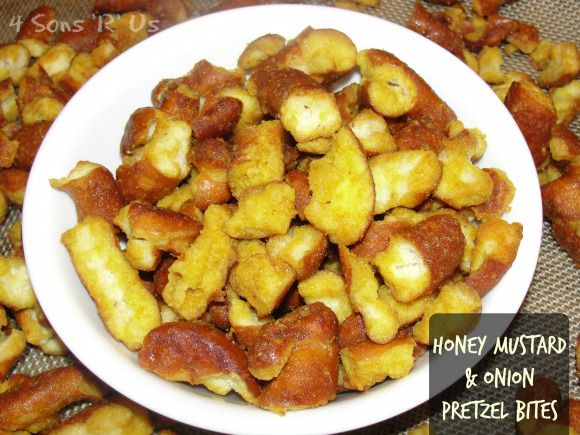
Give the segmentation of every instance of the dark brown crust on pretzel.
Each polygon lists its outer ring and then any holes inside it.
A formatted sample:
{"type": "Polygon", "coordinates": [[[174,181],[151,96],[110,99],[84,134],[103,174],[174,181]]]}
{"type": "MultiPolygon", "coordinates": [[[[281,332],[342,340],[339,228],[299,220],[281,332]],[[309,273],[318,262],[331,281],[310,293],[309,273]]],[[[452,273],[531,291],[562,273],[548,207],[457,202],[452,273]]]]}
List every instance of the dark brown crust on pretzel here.
{"type": "Polygon", "coordinates": [[[77,26],[73,29],[64,31],[59,33],[56,38],[56,43],[64,43],[72,47],[77,53],[84,52],[90,53],[97,46],[102,34],[108,32],[107,28],[95,18],[84,20],[77,26]]]}
{"type": "Polygon", "coordinates": [[[183,82],[198,92],[203,96],[206,97],[217,92],[222,88],[240,86],[244,83],[244,75],[241,73],[229,71],[223,68],[215,66],[206,60],[200,60],[188,74],[180,79],[183,82]]]}
{"type": "Polygon", "coordinates": [[[37,8],[30,12],[25,19],[19,32],[16,40],[31,39],[35,39],[48,44],[51,42],[54,32],[51,32],[49,24],[55,20],[56,16],[55,10],[52,7],[44,5],[37,8]]]}
{"type": "Polygon", "coordinates": [[[238,121],[242,111],[243,105],[241,101],[232,97],[217,97],[213,96],[206,99],[205,103],[198,116],[191,121],[193,136],[199,140],[204,140],[209,138],[222,137],[226,136],[232,132],[238,121]]]}
{"type": "Polygon", "coordinates": [[[312,194],[310,188],[308,178],[308,174],[303,172],[296,168],[292,168],[287,171],[286,175],[286,179],[288,183],[294,190],[296,194],[295,205],[298,215],[301,220],[305,220],[305,216],[304,211],[309,203],[312,194]]]}
{"type": "Polygon", "coordinates": [[[398,150],[431,150],[438,154],[441,151],[445,137],[444,132],[440,129],[435,127],[430,123],[417,119],[413,119],[405,122],[393,123],[392,126],[393,136],[395,140],[398,150]]]}
{"type": "Polygon", "coordinates": [[[102,387],[96,383],[92,377],[78,367],[71,366],[63,368],[55,369],[27,379],[0,395],[0,428],[7,430],[24,430],[33,424],[54,416],[63,408],[73,403],[81,401],[95,401],[102,398],[102,387]]]}
{"type": "Polygon", "coordinates": [[[134,110],[126,124],[120,147],[122,155],[131,155],[135,149],[146,144],[150,133],[150,129],[158,119],[164,117],[163,112],[153,107],[145,107],[134,110]]]}
{"type": "Polygon", "coordinates": [[[122,195],[127,202],[139,199],[152,203],[155,203],[172,192],[176,188],[179,183],[179,179],[170,178],[162,174],[146,159],[142,159],[132,164],[121,164],[116,171],[116,180],[122,195]]]}
{"type": "Polygon", "coordinates": [[[18,141],[18,149],[14,163],[15,167],[26,170],[30,170],[35,157],[42,142],[52,123],[49,121],[43,121],[29,125],[25,125],[15,132],[12,139],[18,141]]]}
{"type": "Polygon", "coordinates": [[[353,253],[368,260],[372,260],[378,253],[386,249],[388,246],[391,234],[401,231],[410,226],[410,224],[406,222],[380,221],[372,221],[361,241],[354,246],[352,250],[353,253]]]}

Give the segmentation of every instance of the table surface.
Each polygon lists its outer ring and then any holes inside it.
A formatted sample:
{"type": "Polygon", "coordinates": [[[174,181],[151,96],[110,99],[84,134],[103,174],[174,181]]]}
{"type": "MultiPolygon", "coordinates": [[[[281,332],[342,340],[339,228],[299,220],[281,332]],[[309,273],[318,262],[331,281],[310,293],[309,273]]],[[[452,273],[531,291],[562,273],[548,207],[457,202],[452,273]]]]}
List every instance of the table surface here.
{"type": "MultiPolygon", "coordinates": [[[[544,222],[543,241],[539,260],[531,287],[521,309],[525,313],[565,313],[570,319],[570,342],[574,343],[580,330],[580,269],[575,267],[570,257],[561,250],[552,238],[549,224],[544,222]]],[[[516,18],[533,24],[539,28],[543,39],[549,39],[556,42],[572,42],[580,46],[580,0],[520,0],[503,7],[500,12],[510,18],[516,18]]],[[[24,17],[31,10],[43,4],[51,5],[56,9],[58,19],[65,21],[88,17],[90,13],[92,0],[0,0],[0,43],[15,39],[17,18],[24,17]]],[[[429,412],[425,404],[390,420],[352,432],[358,434],[370,434],[403,433],[428,418],[429,412]]],[[[31,347],[13,371],[17,373],[27,373],[33,375],[49,369],[70,364],[71,359],[67,357],[50,357],[31,347]]],[[[414,0],[381,0],[379,7],[367,8],[364,12],[404,25],[410,16],[414,4],[414,0]]],[[[0,254],[9,256],[11,248],[6,236],[7,230],[21,216],[18,210],[13,209],[0,229],[0,254]]],[[[514,69],[534,74],[535,70],[530,65],[527,56],[517,54],[505,57],[505,70],[514,69]]],[[[580,398],[580,386],[575,374],[574,360],[571,348],[570,361],[570,396],[580,398]]],[[[207,0],[187,0],[196,4],[203,13],[217,1],[207,0]]],[[[204,434],[210,433],[201,429],[183,427],[183,433],[204,434]]],[[[331,1],[307,0],[301,3],[328,5],[331,1]]],[[[572,126],[574,132],[580,136],[580,120],[576,119],[572,126]]]]}

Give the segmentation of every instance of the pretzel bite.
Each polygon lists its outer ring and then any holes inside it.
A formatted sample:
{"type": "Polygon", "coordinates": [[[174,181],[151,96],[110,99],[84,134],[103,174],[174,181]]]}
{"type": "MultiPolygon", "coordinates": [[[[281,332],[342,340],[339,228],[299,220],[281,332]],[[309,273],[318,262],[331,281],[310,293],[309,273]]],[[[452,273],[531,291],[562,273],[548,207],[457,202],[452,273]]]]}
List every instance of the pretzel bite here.
{"type": "Polygon", "coordinates": [[[0,168],[10,168],[14,163],[18,152],[19,142],[15,140],[10,139],[7,135],[0,131],[0,168]]]}
{"type": "Polygon", "coordinates": [[[114,229],[111,223],[98,216],[89,216],[62,235],[62,240],[68,251],[81,280],[96,303],[98,312],[112,336],[123,343],[131,350],[140,350],[145,335],[160,323],[159,309],[155,298],[148,290],[139,276],[137,271],[131,267],[118,246],[114,229]]]}
{"type": "Polygon", "coordinates": [[[89,53],[78,53],[71,63],[70,67],[64,76],[59,82],[59,85],[72,93],[74,93],[80,89],[99,69],[95,63],[92,57],[89,53]]]}
{"type": "Polygon", "coordinates": [[[280,413],[290,410],[297,410],[324,405],[336,397],[338,374],[338,322],[333,312],[322,303],[316,302],[298,308],[279,319],[262,327],[258,341],[248,352],[248,366],[251,373],[259,379],[268,381],[258,399],[257,406],[280,413]]]}
{"type": "Polygon", "coordinates": [[[494,185],[491,175],[472,163],[471,158],[475,149],[465,149],[461,140],[457,141],[449,141],[445,142],[445,149],[440,153],[439,158],[443,164],[442,174],[438,185],[433,193],[434,197],[446,203],[456,209],[479,205],[484,203],[492,197],[494,185]]]}
{"type": "Polygon", "coordinates": [[[349,74],[355,67],[357,50],[351,39],[343,33],[334,29],[314,29],[307,26],[297,37],[291,41],[267,62],[279,67],[291,68],[304,72],[320,83],[329,84],[349,74]]]}
{"type": "Polygon", "coordinates": [[[460,263],[462,259],[466,242],[458,219],[448,214],[436,214],[399,233],[391,235],[389,244],[386,249],[375,257],[374,262],[385,281],[392,289],[392,294],[395,299],[401,302],[410,302],[422,296],[430,294],[438,288],[443,281],[451,276],[460,263]]]}
{"type": "Polygon", "coordinates": [[[121,209],[113,221],[127,236],[129,240],[136,239],[150,241],[157,249],[178,255],[182,254],[198,235],[202,227],[199,222],[186,215],[169,210],[160,209],[148,203],[141,201],[134,201],[121,209]]]}
{"type": "Polygon", "coordinates": [[[292,226],[286,234],[271,237],[267,242],[267,251],[272,256],[283,260],[294,268],[297,274],[297,279],[301,281],[307,278],[316,272],[319,268],[326,254],[328,242],[326,235],[309,225],[292,226]]]}
{"type": "Polygon", "coordinates": [[[392,125],[393,135],[397,149],[402,150],[430,150],[438,154],[441,150],[443,146],[442,144],[446,133],[429,122],[418,119],[412,119],[402,122],[396,123],[392,125]]]}
{"type": "Polygon", "coordinates": [[[90,52],[97,47],[102,28],[102,24],[97,17],[79,21],[79,26],[68,30],[60,31],[56,37],[56,43],[63,43],[69,45],[76,53],[85,53],[90,55],[90,52]]]}
{"type": "Polygon", "coordinates": [[[39,423],[43,423],[49,420],[53,423],[57,418],[57,413],[67,406],[80,401],[88,401],[92,402],[100,400],[103,395],[104,389],[92,376],[74,365],[51,370],[32,377],[27,378],[0,395],[0,428],[8,431],[29,430],[36,426],[36,432],[45,428],[39,427],[39,423]]]}
{"type": "Polygon", "coordinates": [[[510,87],[506,97],[505,104],[520,128],[529,147],[536,166],[540,165],[548,155],[548,146],[552,129],[556,123],[557,115],[549,96],[533,83],[525,81],[526,82],[513,82],[510,87]]]}
{"type": "Polygon", "coordinates": [[[53,34],[50,30],[48,26],[55,20],[56,16],[55,12],[53,8],[45,5],[46,6],[41,6],[33,10],[26,16],[18,33],[17,38],[18,41],[32,39],[40,41],[46,44],[50,44],[52,39],[53,34]]]}
{"type": "Polygon", "coordinates": [[[362,76],[360,94],[362,103],[384,116],[394,118],[408,113],[416,103],[418,90],[413,77],[409,68],[394,56],[381,50],[373,49],[360,51],[357,57],[357,62],[362,76]]]}
{"type": "Polygon", "coordinates": [[[279,117],[285,129],[290,132],[297,142],[302,142],[324,137],[329,137],[340,128],[342,121],[334,95],[321,86],[317,81],[308,75],[298,70],[289,68],[262,68],[253,73],[248,83],[250,93],[256,95],[264,110],[271,115],[279,117]]]}
{"type": "Polygon", "coordinates": [[[119,15],[109,15],[107,22],[107,26],[110,31],[102,34],[102,39],[110,41],[118,53],[122,52],[146,38],[150,29],[151,15],[143,12],[133,10],[119,15]]]}
{"type": "Polygon", "coordinates": [[[154,203],[172,191],[183,179],[189,175],[190,167],[187,157],[190,148],[191,130],[188,124],[183,121],[175,121],[164,119],[159,119],[156,124],[155,131],[147,143],[135,151],[133,155],[125,156],[121,165],[117,168],[116,175],[118,185],[124,198],[128,201],[139,199],[154,203]]]}
{"type": "Polygon", "coordinates": [[[141,407],[125,398],[116,398],[114,402],[98,403],[82,410],[73,416],[50,430],[50,435],[73,435],[77,434],[96,435],[106,433],[114,433],[120,435],[149,435],[154,432],[154,428],[147,410],[141,407]]]}
{"type": "Polygon", "coordinates": [[[57,179],[51,179],[50,182],[52,187],[63,191],[70,195],[75,204],[77,215],[79,221],[90,215],[94,215],[99,216],[111,222],[125,203],[112,174],[108,169],[103,166],[87,161],[79,161],[67,177],[57,179]]]}
{"type": "Polygon", "coordinates": [[[16,84],[24,75],[29,65],[31,57],[27,49],[22,44],[9,44],[0,47],[0,80],[11,78],[16,84]]]}
{"type": "Polygon", "coordinates": [[[132,113],[126,124],[123,136],[121,140],[120,149],[122,155],[132,155],[136,149],[147,144],[152,138],[159,120],[167,118],[167,114],[161,110],[151,107],[144,107],[136,110],[132,113]]]}
{"type": "Polygon", "coordinates": [[[493,183],[493,190],[489,200],[479,205],[472,207],[472,210],[478,220],[484,220],[492,218],[497,218],[508,212],[515,193],[515,188],[505,172],[499,169],[491,168],[493,169],[484,168],[483,170],[490,175],[493,183]]]}
{"type": "Polygon", "coordinates": [[[355,82],[344,87],[335,93],[335,99],[339,109],[341,116],[344,125],[349,123],[359,111],[360,107],[360,102],[359,98],[360,90],[360,84],[355,82]]]}
{"type": "Polygon", "coordinates": [[[580,169],[577,164],[572,164],[565,175],[558,179],[542,186],[542,197],[545,216],[552,222],[552,231],[555,239],[563,249],[572,257],[576,264],[580,264],[580,239],[578,227],[580,229],[580,196],[578,193],[580,190],[580,169]]]}
{"type": "Polygon", "coordinates": [[[72,61],[76,54],[73,48],[66,44],[60,43],[50,47],[37,61],[37,64],[47,73],[54,83],[58,83],[64,76],[70,67],[72,61]]]}
{"type": "Polygon", "coordinates": [[[412,224],[405,220],[401,220],[391,215],[387,215],[383,220],[377,221],[373,220],[361,241],[354,246],[352,252],[358,256],[366,259],[370,261],[379,253],[385,250],[389,243],[391,234],[395,233],[404,229],[412,224]]]}
{"type": "Polygon", "coordinates": [[[0,189],[4,192],[10,203],[18,207],[21,207],[23,203],[25,190],[29,173],[28,171],[12,167],[10,168],[0,170],[0,189]]]}
{"type": "Polygon", "coordinates": [[[331,241],[335,243],[350,245],[361,239],[371,220],[374,207],[374,185],[367,160],[357,139],[349,128],[342,128],[334,137],[331,148],[326,155],[310,164],[309,181],[312,196],[305,210],[305,217],[318,229],[328,234],[331,241]]]}
{"type": "Polygon", "coordinates": [[[258,317],[262,318],[272,313],[279,304],[295,280],[296,273],[292,266],[282,260],[269,255],[264,244],[258,241],[242,242],[238,245],[238,262],[232,269],[229,276],[228,286],[240,296],[246,299],[256,311],[258,317]]]}
{"type": "Polygon", "coordinates": [[[9,241],[12,248],[12,257],[23,257],[22,236],[22,220],[20,216],[10,227],[7,232],[7,237],[9,241]]]}
{"type": "Polygon", "coordinates": [[[557,123],[565,125],[572,123],[580,111],[580,80],[573,80],[561,87],[554,88],[550,90],[550,96],[557,114],[557,123]]]}
{"type": "Polygon", "coordinates": [[[387,124],[382,116],[370,109],[363,109],[349,122],[349,126],[361,144],[362,148],[368,156],[372,156],[383,153],[392,152],[397,148],[393,137],[390,132],[387,124]]]}
{"type": "Polygon", "coordinates": [[[201,96],[206,97],[216,93],[223,88],[235,86],[242,86],[244,82],[245,77],[242,70],[227,70],[221,67],[212,64],[205,59],[196,63],[193,69],[180,80],[198,92],[201,96]]]}
{"type": "MultiPolygon", "coordinates": [[[[427,309],[421,320],[412,327],[413,338],[419,343],[430,345],[429,326],[430,318],[435,314],[473,314],[481,312],[481,298],[477,291],[466,285],[461,281],[453,283],[447,284],[442,286],[440,291],[433,302],[427,309]]],[[[449,325],[449,336],[455,336],[460,331],[464,333],[468,331],[461,331],[464,327],[468,327],[471,325],[459,325],[455,323],[449,325]]]]}
{"type": "Polygon", "coordinates": [[[257,316],[256,312],[247,301],[239,297],[235,290],[227,289],[227,298],[228,320],[237,342],[245,349],[252,347],[258,339],[260,330],[263,325],[274,320],[271,316],[267,316],[261,319],[257,316]]]}
{"type": "Polygon", "coordinates": [[[231,165],[228,172],[228,182],[233,196],[239,199],[242,193],[248,188],[274,181],[281,181],[284,177],[284,130],[280,121],[274,120],[272,121],[264,121],[257,125],[247,125],[239,129],[234,138],[233,156],[231,165]]]}
{"type": "Polygon", "coordinates": [[[389,305],[380,299],[378,293],[379,285],[372,267],[365,259],[360,258],[348,251],[346,247],[342,245],[339,248],[340,262],[342,270],[344,274],[349,298],[352,305],[353,311],[358,312],[362,315],[367,333],[370,339],[377,343],[386,343],[394,338],[398,330],[399,325],[396,311],[389,305]]]}
{"type": "Polygon", "coordinates": [[[209,138],[226,136],[231,133],[238,123],[243,110],[243,104],[239,99],[231,97],[210,96],[206,98],[203,106],[199,114],[191,122],[192,131],[195,138],[202,140],[209,138]]]}
{"type": "Polygon", "coordinates": [[[464,60],[463,50],[465,46],[460,35],[452,30],[447,24],[425,9],[420,2],[415,2],[413,12],[407,24],[408,28],[426,37],[446,49],[460,59],[464,60]]]}
{"type": "Polygon", "coordinates": [[[238,131],[243,126],[248,124],[253,125],[260,123],[264,116],[264,114],[261,108],[259,101],[255,96],[250,94],[246,88],[240,86],[238,87],[232,87],[222,88],[217,94],[218,96],[235,98],[242,102],[242,111],[234,131],[238,131]]]}
{"type": "Polygon", "coordinates": [[[555,87],[564,85],[574,78],[576,78],[580,71],[580,52],[574,43],[567,43],[559,44],[543,39],[531,54],[530,60],[533,65],[540,70],[538,77],[538,85],[545,87],[555,87]]]}
{"type": "Polygon", "coordinates": [[[563,161],[580,162],[580,140],[569,128],[564,125],[556,125],[552,132],[552,137],[549,144],[550,152],[552,159],[558,161],[563,161]]]}
{"type": "MultiPolygon", "coordinates": [[[[15,328],[7,328],[6,332],[0,329],[0,380],[3,380],[19,360],[26,348],[26,338],[23,332],[15,328]]],[[[0,422],[0,429],[3,428],[0,422]]]]}
{"type": "Polygon", "coordinates": [[[162,291],[162,297],[167,304],[187,320],[199,318],[206,310],[209,303],[214,300],[223,300],[222,290],[225,284],[230,269],[236,260],[236,254],[234,242],[223,230],[224,224],[231,218],[231,211],[227,206],[219,205],[212,205],[205,211],[204,222],[204,227],[198,237],[188,248],[185,253],[170,266],[169,270],[168,281],[162,291]]]}
{"type": "Polygon", "coordinates": [[[345,372],[344,384],[346,388],[361,391],[366,391],[372,386],[388,378],[397,379],[407,376],[414,364],[414,355],[415,341],[410,338],[396,338],[385,344],[380,344],[368,341],[343,348],[340,352],[340,359],[345,372]]]}
{"type": "Polygon", "coordinates": [[[36,303],[36,298],[30,282],[24,259],[19,257],[12,257],[0,256],[0,303],[4,306],[13,310],[20,310],[33,307],[36,303]]]}
{"type": "Polygon", "coordinates": [[[340,324],[352,314],[352,309],[347,291],[346,291],[344,279],[339,275],[333,272],[324,270],[320,270],[308,278],[298,283],[298,291],[300,295],[304,300],[306,304],[311,304],[315,302],[321,302],[335,313],[340,324]]]}
{"type": "Polygon", "coordinates": [[[200,104],[200,97],[198,93],[184,83],[179,80],[162,80],[152,92],[152,101],[155,107],[170,115],[174,119],[182,120],[191,124],[193,120],[198,115],[200,104]]]}
{"type": "Polygon", "coordinates": [[[534,25],[520,21],[516,21],[516,26],[506,37],[507,42],[517,49],[526,54],[531,54],[537,47],[540,42],[540,32],[534,25]]]}
{"type": "Polygon", "coordinates": [[[501,69],[503,62],[503,57],[501,49],[498,47],[492,47],[485,45],[481,51],[479,57],[479,76],[489,84],[495,84],[502,83],[505,78],[504,72],[501,69]]]}
{"type": "Polygon", "coordinates": [[[65,355],[68,351],[64,344],[56,335],[38,304],[33,307],[15,312],[14,316],[17,322],[24,334],[28,343],[38,347],[45,353],[49,355],[65,355]]]}
{"type": "Polygon", "coordinates": [[[441,178],[442,169],[436,154],[431,151],[412,150],[408,151],[399,151],[378,155],[369,160],[369,166],[373,177],[375,188],[375,199],[374,214],[381,214],[390,209],[397,207],[403,207],[414,208],[423,202],[436,188],[441,178]]]}
{"type": "Polygon", "coordinates": [[[305,214],[305,210],[311,198],[311,193],[308,178],[308,174],[296,168],[292,168],[287,171],[286,178],[286,182],[295,190],[295,206],[298,216],[302,221],[306,220],[305,214]]]}
{"type": "Polygon", "coordinates": [[[414,323],[421,319],[422,316],[435,299],[435,295],[433,294],[421,297],[411,302],[407,303],[400,302],[395,299],[392,294],[392,291],[383,285],[379,287],[378,292],[379,298],[384,301],[396,311],[399,323],[399,328],[405,327],[414,323]]]}
{"type": "Polygon", "coordinates": [[[468,276],[463,279],[462,283],[474,290],[482,297],[497,284],[510,267],[515,259],[522,236],[522,225],[518,223],[514,223],[510,224],[501,219],[495,218],[483,222],[477,229],[475,246],[473,252],[471,270],[468,276]]]}
{"type": "Polygon", "coordinates": [[[250,42],[246,47],[238,59],[238,66],[247,71],[251,71],[258,67],[262,62],[276,54],[285,47],[286,43],[285,38],[277,34],[266,34],[250,42]]]}
{"type": "Polygon", "coordinates": [[[167,380],[187,382],[193,385],[203,385],[211,391],[220,395],[225,395],[234,390],[245,400],[250,403],[255,403],[261,389],[258,384],[248,371],[246,356],[241,348],[229,339],[226,334],[206,324],[199,322],[181,321],[162,325],[151,331],[146,337],[143,348],[138,355],[140,365],[144,368],[167,380]]]}
{"type": "Polygon", "coordinates": [[[230,220],[225,224],[224,229],[229,236],[238,239],[257,239],[277,235],[287,234],[291,221],[296,216],[295,201],[295,192],[289,185],[282,181],[275,181],[250,188],[244,191],[239,199],[238,207],[230,220]]]}
{"type": "Polygon", "coordinates": [[[14,82],[9,78],[0,81],[0,122],[11,122],[16,120],[19,114],[19,109],[17,103],[17,99],[15,91],[14,82]]]}

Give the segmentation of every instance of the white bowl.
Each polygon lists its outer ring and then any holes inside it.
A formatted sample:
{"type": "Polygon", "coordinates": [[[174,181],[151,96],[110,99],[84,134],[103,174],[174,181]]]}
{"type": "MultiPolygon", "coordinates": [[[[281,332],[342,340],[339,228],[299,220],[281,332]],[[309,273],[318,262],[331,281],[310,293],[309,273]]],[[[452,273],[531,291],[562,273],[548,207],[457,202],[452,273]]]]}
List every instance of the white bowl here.
{"type": "Polygon", "coordinates": [[[466,126],[480,128],[487,136],[489,147],[479,166],[501,168],[507,172],[517,189],[512,209],[506,219],[524,224],[524,235],[516,261],[497,287],[485,297],[482,311],[516,313],[519,309],[533,276],[540,246],[542,218],[540,195],[534,166],[523,138],[507,110],[486,84],[451,54],[424,38],[400,26],[372,16],[334,8],[300,5],[278,5],[238,9],[204,16],[166,30],[137,45],[113,61],[86,84],[65,107],[44,140],[29,178],[23,215],[24,247],[31,280],[39,300],[53,327],[72,352],[84,365],[116,390],[152,410],[184,423],[219,432],[257,434],[295,434],[332,433],[361,427],[393,417],[428,400],[428,358],[421,358],[409,376],[396,381],[387,381],[362,394],[351,393],[342,395],[329,405],[314,409],[288,413],[283,417],[245,404],[234,395],[222,398],[203,389],[166,381],[140,368],[136,356],[111,337],[98,316],[93,302],[81,284],[60,238],[63,232],[76,224],[74,205],[67,195],[50,187],[48,178],[65,176],[80,159],[101,163],[114,171],[120,161],[119,144],[127,118],[137,108],[150,105],[150,92],[160,79],[178,77],[189,71],[196,62],[204,58],[217,65],[234,68],[239,54],[248,42],[265,33],[278,33],[288,38],[295,36],[306,26],[335,28],[348,34],[359,48],[381,48],[392,52],[416,70],[455,111],[466,126]]]}

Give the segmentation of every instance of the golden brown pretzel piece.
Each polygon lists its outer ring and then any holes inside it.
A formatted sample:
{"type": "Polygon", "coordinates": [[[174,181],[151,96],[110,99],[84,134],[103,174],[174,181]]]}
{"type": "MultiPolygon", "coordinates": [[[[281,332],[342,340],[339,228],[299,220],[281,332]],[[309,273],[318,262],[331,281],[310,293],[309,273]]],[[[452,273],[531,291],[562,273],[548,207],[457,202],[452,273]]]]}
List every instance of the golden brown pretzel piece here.
{"type": "Polygon", "coordinates": [[[254,346],[249,349],[248,360],[250,372],[259,379],[271,380],[264,388],[258,399],[257,406],[281,413],[287,410],[297,410],[323,405],[335,398],[337,389],[338,375],[338,322],[334,313],[322,303],[317,302],[299,308],[275,322],[264,325],[260,331],[260,337],[254,346]]]}
{"type": "Polygon", "coordinates": [[[74,366],[54,369],[26,379],[0,395],[0,429],[12,431],[19,430],[25,430],[36,424],[55,416],[60,410],[69,405],[81,401],[95,401],[101,399],[104,391],[103,386],[83,370],[74,366]]]}
{"type": "Polygon", "coordinates": [[[145,339],[143,348],[139,353],[139,362],[141,366],[167,380],[188,382],[193,385],[203,384],[210,390],[218,394],[224,395],[233,390],[239,393],[248,403],[254,403],[260,392],[260,388],[258,384],[248,371],[246,356],[240,347],[229,339],[226,334],[206,324],[199,322],[179,321],[181,322],[167,323],[151,331],[145,339]]]}

